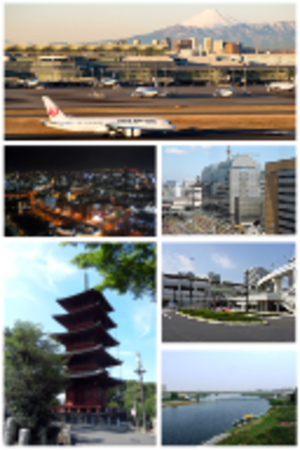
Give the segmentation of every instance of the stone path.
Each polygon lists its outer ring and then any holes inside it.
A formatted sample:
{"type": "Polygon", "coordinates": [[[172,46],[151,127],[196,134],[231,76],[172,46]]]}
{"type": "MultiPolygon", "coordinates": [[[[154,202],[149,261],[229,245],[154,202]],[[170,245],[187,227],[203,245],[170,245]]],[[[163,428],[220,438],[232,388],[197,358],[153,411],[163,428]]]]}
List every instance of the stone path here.
{"type": "Polygon", "coordinates": [[[73,445],[129,445],[133,446],[140,445],[155,445],[156,441],[156,436],[152,434],[148,433],[146,434],[130,429],[126,431],[110,431],[105,430],[97,429],[97,427],[89,425],[71,425],[71,437],[73,445]]]}

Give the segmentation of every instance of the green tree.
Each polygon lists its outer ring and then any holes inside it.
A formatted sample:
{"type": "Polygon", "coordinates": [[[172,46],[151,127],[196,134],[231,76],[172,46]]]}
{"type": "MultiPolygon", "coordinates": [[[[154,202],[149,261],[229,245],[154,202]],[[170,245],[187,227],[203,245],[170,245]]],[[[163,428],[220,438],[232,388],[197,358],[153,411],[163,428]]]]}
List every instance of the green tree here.
{"type": "Polygon", "coordinates": [[[51,415],[51,405],[55,403],[56,397],[65,387],[64,367],[65,361],[63,357],[59,352],[59,344],[42,331],[41,327],[30,322],[18,321],[13,328],[5,330],[5,397],[9,407],[10,412],[21,426],[36,429],[40,426],[44,426],[49,422],[51,415]]]}
{"type": "Polygon", "coordinates": [[[295,389],[295,390],[290,396],[290,400],[292,404],[297,404],[297,389],[295,389]]]}
{"type": "Polygon", "coordinates": [[[83,245],[85,251],[77,255],[71,262],[81,269],[92,268],[96,268],[101,278],[100,284],[96,286],[96,289],[102,290],[107,288],[116,290],[120,296],[128,292],[133,294],[135,298],[139,298],[144,295],[154,296],[155,290],[156,254],[156,248],[154,244],[138,243],[108,243],[102,244],[88,243],[83,245]]]}
{"type": "Polygon", "coordinates": [[[178,400],[179,396],[178,398],[178,393],[176,392],[171,392],[170,397],[171,400],[178,400]]]}
{"type": "MultiPolygon", "coordinates": [[[[106,395],[108,406],[113,407],[119,407],[125,410],[129,420],[131,418],[135,426],[135,420],[131,415],[131,411],[135,405],[136,413],[136,417],[139,425],[141,426],[143,421],[142,417],[141,396],[140,383],[134,380],[127,380],[123,385],[109,389],[106,395]]],[[[144,398],[144,405],[145,409],[147,426],[150,428],[152,426],[153,418],[156,417],[156,383],[152,383],[148,382],[143,384],[144,398]]]]}
{"type": "Polygon", "coordinates": [[[147,425],[148,427],[152,427],[152,422],[154,417],[155,419],[156,415],[156,397],[157,396],[153,395],[145,400],[145,408],[147,425]]]}

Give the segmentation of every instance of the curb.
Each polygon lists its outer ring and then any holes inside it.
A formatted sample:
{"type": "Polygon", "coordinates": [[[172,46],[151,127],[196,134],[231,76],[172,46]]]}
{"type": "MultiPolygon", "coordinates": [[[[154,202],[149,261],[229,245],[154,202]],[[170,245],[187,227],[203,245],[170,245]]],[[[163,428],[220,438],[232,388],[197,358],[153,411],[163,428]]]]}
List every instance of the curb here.
{"type": "Polygon", "coordinates": [[[244,327],[251,326],[259,326],[268,325],[268,322],[263,320],[264,321],[259,323],[255,322],[253,323],[233,322],[227,322],[212,320],[200,318],[191,317],[179,312],[176,312],[176,314],[190,320],[192,320],[200,322],[205,322],[209,324],[223,325],[234,326],[246,326],[244,327]]]}

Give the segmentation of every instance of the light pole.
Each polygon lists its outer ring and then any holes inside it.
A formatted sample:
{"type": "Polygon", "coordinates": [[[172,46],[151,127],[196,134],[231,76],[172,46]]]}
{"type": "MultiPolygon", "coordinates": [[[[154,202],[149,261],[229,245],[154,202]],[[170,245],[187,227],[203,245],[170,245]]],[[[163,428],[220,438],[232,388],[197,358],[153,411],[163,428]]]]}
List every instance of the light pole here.
{"type": "Polygon", "coordinates": [[[246,311],[248,314],[249,308],[249,270],[247,270],[245,271],[246,279],[246,311]]]}
{"type": "Polygon", "coordinates": [[[141,361],[141,356],[139,352],[136,352],[137,358],[136,356],[137,368],[134,372],[138,375],[140,384],[141,398],[141,406],[142,410],[143,426],[144,432],[146,432],[146,418],[144,404],[144,400],[143,381],[143,375],[146,371],[143,367],[141,361]]]}
{"type": "MultiPolygon", "coordinates": [[[[192,297],[192,276],[190,276],[190,307],[192,307],[193,300],[192,297]]],[[[189,258],[191,262],[192,261],[195,259],[191,257],[189,258]]]]}

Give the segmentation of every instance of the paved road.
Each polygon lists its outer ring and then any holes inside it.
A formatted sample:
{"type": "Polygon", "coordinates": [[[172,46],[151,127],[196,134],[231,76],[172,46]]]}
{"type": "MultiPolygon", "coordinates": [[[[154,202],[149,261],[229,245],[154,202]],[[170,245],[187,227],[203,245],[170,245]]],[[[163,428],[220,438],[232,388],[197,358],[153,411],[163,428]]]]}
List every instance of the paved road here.
{"type": "Polygon", "coordinates": [[[71,430],[72,442],[76,445],[129,445],[133,446],[140,445],[155,445],[156,440],[154,435],[150,434],[145,434],[137,432],[131,430],[122,432],[118,432],[102,430],[97,430],[97,428],[89,425],[72,425],[71,430]]]}
{"type": "Polygon", "coordinates": [[[273,319],[268,320],[268,325],[246,326],[233,326],[218,324],[211,324],[189,319],[178,315],[173,311],[163,310],[163,322],[162,326],[163,332],[163,342],[295,342],[295,317],[283,317],[279,320],[273,319]]]}

